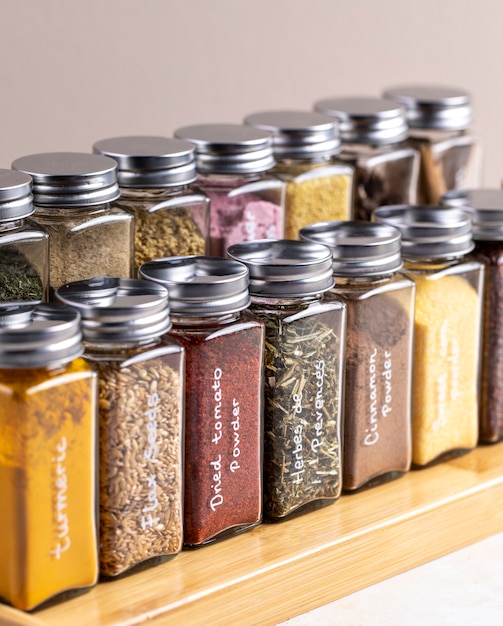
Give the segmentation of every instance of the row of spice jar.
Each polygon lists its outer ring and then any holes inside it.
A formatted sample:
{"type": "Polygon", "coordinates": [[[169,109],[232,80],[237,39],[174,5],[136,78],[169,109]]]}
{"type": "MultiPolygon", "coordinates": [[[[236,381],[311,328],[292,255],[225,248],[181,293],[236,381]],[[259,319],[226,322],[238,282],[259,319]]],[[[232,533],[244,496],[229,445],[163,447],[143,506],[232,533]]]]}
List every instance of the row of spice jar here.
{"type": "Polygon", "coordinates": [[[248,115],[242,124],[212,124],[189,126],[177,130],[174,137],[121,137],[95,142],[92,153],[50,153],[25,156],[13,161],[12,170],[0,170],[0,261],[2,269],[0,300],[54,297],[54,289],[64,283],[103,274],[126,277],[136,276],[139,265],[157,257],[207,254],[224,257],[228,246],[243,241],[267,238],[295,239],[300,228],[317,221],[361,219],[368,221],[374,208],[383,205],[439,202],[440,194],[450,189],[480,187],[480,142],[470,134],[472,115],[470,95],[464,90],[433,87],[402,87],[386,90],[383,98],[335,98],[315,103],[315,112],[270,111],[248,115]]]}
{"type": "MultiPolygon", "coordinates": [[[[471,212],[456,207],[394,206],[376,209],[373,222],[316,223],[301,230],[300,240],[261,240],[231,245],[227,259],[199,256],[154,259],[140,267],[141,280],[100,277],[59,286],[56,298],[68,306],[4,303],[0,315],[1,489],[6,508],[0,527],[8,558],[0,569],[0,596],[26,610],[63,591],[93,585],[98,572],[96,528],[94,519],[95,431],[99,423],[99,571],[107,577],[177,554],[184,545],[195,547],[251,528],[263,520],[278,521],[335,502],[343,492],[367,487],[472,448],[479,442],[500,440],[503,428],[498,392],[500,363],[494,325],[499,317],[493,300],[482,298],[484,241],[472,257],[472,221],[476,233],[493,232],[495,213],[487,209],[471,212]],[[482,326],[484,347],[481,419],[479,423],[479,364],[482,326]]],[[[486,294],[495,294],[494,263],[486,281],[486,294]]],[[[458,193],[451,202],[465,203],[458,193]]]]}

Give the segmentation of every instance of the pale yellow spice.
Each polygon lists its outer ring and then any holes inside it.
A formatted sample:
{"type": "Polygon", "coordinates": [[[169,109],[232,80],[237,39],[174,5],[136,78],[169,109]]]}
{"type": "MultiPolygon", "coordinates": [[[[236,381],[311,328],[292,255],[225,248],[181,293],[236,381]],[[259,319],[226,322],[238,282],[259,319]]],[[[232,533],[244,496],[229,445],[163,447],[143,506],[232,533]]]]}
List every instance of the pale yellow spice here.
{"type": "Polygon", "coordinates": [[[449,275],[433,280],[431,275],[411,275],[416,284],[415,338],[413,412],[413,464],[426,465],[444,453],[456,450],[467,450],[475,447],[478,439],[478,387],[480,299],[475,289],[462,276],[449,275]]]}

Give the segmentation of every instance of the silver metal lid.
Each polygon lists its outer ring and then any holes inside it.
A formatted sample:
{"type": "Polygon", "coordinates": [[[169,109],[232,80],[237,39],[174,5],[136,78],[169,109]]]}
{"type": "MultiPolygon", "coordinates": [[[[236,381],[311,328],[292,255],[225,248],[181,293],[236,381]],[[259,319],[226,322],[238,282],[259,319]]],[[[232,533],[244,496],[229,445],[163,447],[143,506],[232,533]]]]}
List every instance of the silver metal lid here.
{"type": "Polygon", "coordinates": [[[180,128],[174,133],[177,138],[193,143],[196,147],[196,166],[199,173],[242,174],[262,172],[272,168],[275,163],[273,154],[272,137],[270,133],[249,126],[237,124],[201,124],[180,128]]]}
{"type": "Polygon", "coordinates": [[[101,276],[63,285],[56,290],[56,296],[59,301],[78,310],[82,316],[83,341],[102,342],[134,342],[156,338],[169,330],[171,326],[168,301],[168,291],[163,287],[142,280],[101,276]]]}
{"type": "Polygon", "coordinates": [[[118,163],[118,180],[121,187],[157,188],[188,184],[196,180],[195,148],[194,144],[176,139],[156,136],[125,136],[105,139],[94,143],[93,152],[112,158],[118,163]]]}
{"type": "Polygon", "coordinates": [[[245,264],[248,268],[250,275],[250,285],[249,289],[252,296],[275,297],[300,297],[318,294],[326,291],[334,285],[332,269],[332,255],[330,249],[323,245],[304,241],[288,240],[258,240],[234,244],[228,248],[227,253],[229,257],[245,264]]]}
{"type": "Polygon", "coordinates": [[[55,365],[69,362],[83,353],[82,338],[79,313],[73,309],[55,304],[35,302],[22,302],[0,303],[0,367],[5,368],[25,369],[55,365]]]}
{"type": "Polygon", "coordinates": [[[343,143],[364,143],[381,145],[399,142],[407,138],[408,130],[405,107],[389,100],[371,97],[348,97],[321,100],[315,103],[314,108],[317,112],[334,117],[338,120],[341,138],[343,143]]]}
{"type": "Polygon", "coordinates": [[[299,111],[267,111],[248,115],[243,122],[248,125],[272,133],[274,153],[277,157],[297,159],[330,156],[338,153],[341,148],[341,143],[337,123],[334,118],[318,113],[299,111]]]}
{"type": "Polygon", "coordinates": [[[66,152],[54,152],[29,155],[16,159],[12,164],[12,168],[30,175],[33,180],[33,193],[35,207],[66,207],[89,206],[107,203],[118,198],[120,194],[117,178],[117,164],[113,159],[97,154],[66,152]]]}
{"type": "Polygon", "coordinates": [[[442,196],[440,200],[441,204],[448,206],[455,206],[462,207],[469,211],[472,219],[473,240],[498,241],[503,240],[503,190],[496,188],[479,188],[481,189],[461,190],[455,190],[448,192],[442,196]]]}
{"type": "Polygon", "coordinates": [[[238,312],[248,307],[250,303],[248,288],[249,281],[248,270],[243,264],[223,258],[204,256],[184,256],[158,259],[143,264],[139,269],[139,275],[147,280],[162,284],[168,289],[173,315],[201,317],[205,317],[238,312]]]}
{"type": "Polygon", "coordinates": [[[395,205],[379,207],[373,211],[373,218],[376,222],[383,223],[393,226],[401,232],[402,242],[402,258],[415,260],[426,259],[443,259],[460,257],[471,251],[474,247],[470,214],[462,208],[430,205],[395,205]]]}
{"type": "Polygon", "coordinates": [[[0,169],[0,222],[5,222],[25,218],[31,215],[34,211],[32,189],[32,180],[29,175],[10,169],[0,169]]]}
{"type": "Polygon", "coordinates": [[[399,86],[386,89],[383,96],[406,107],[408,123],[411,128],[433,129],[450,131],[468,129],[473,122],[470,92],[461,89],[443,86],[409,85],[411,86],[399,86]]]}
{"type": "Polygon", "coordinates": [[[302,228],[299,232],[299,238],[304,241],[309,241],[323,244],[329,247],[332,253],[333,261],[333,272],[335,276],[373,276],[397,272],[403,265],[401,257],[401,239],[400,232],[394,227],[382,224],[359,221],[333,221],[316,223],[302,228]]]}

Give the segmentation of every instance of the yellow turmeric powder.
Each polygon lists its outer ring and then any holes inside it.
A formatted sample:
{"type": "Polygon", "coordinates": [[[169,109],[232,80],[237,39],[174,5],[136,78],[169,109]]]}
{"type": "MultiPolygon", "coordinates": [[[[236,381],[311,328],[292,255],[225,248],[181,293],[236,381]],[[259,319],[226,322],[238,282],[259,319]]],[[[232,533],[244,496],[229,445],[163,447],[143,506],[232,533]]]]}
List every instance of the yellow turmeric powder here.
{"type": "Polygon", "coordinates": [[[95,414],[97,387],[96,375],[82,358],[77,358],[65,366],[10,369],[0,368],[0,496],[2,503],[0,518],[0,597],[16,608],[28,610],[65,591],[86,588],[96,583],[98,574],[95,498],[95,414]]]}
{"type": "Polygon", "coordinates": [[[406,272],[416,283],[414,374],[413,407],[413,464],[424,466],[447,452],[473,449],[478,442],[478,391],[481,299],[478,290],[480,279],[480,268],[466,264],[464,274],[406,272]]]}

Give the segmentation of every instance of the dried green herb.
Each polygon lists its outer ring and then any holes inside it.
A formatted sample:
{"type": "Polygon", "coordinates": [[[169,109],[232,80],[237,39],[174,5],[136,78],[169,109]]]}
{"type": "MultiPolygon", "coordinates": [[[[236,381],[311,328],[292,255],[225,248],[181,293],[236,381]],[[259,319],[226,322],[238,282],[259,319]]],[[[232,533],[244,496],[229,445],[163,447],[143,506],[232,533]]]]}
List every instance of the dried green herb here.
{"type": "Polygon", "coordinates": [[[280,519],[294,512],[298,512],[328,504],[339,496],[341,488],[340,479],[340,338],[334,329],[338,328],[340,310],[324,309],[313,314],[307,307],[299,313],[297,307],[282,306],[274,311],[254,310],[265,323],[265,414],[264,469],[264,516],[270,520],[280,519]]]}
{"type": "Polygon", "coordinates": [[[8,246],[0,250],[0,301],[19,301],[42,300],[44,295],[44,290],[41,278],[34,267],[19,250],[12,246],[8,246]]]}

